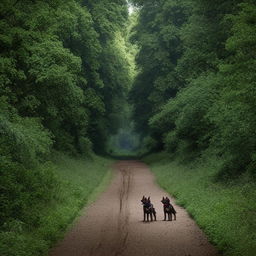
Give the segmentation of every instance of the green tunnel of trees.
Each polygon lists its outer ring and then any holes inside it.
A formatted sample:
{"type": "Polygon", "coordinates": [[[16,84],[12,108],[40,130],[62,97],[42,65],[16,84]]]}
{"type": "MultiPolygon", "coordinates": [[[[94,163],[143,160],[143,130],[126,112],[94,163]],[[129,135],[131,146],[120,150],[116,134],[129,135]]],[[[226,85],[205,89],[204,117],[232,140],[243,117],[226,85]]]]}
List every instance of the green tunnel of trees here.
{"type": "Polygon", "coordinates": [[[55,178],[52,172],[46,168],[37,167],[50,160],[55,153],[60,151],[73,156],[89,157],[94,152],[101,154],[106,152],[110,136],[115,144],[125,144],[125,147],[134,148],[126,138],[132,133],[137,149],[142,146],[144,152],[165,150],[171,157],[182,156],[183,161],[192,161],[198,159],[216,158],[221,163],[219,173],[220,179],[233,177],[245,172],[256,175],[256,16],[255,0],[132,0],[128,2],[136,8],[129,20],[127,0],[1,0],[0,5],[0,199],[0,229],[9,221],[16,220],[32,225],[37,221],[30,218],[29,209],[37,204],[46,204],[54,194],[55,178]],[[120,131],[120,127],[129,127],[121,131],[121,142],[112,136],[120,131]],[[132,60],[136,53],[136,71],[132,60]]]}

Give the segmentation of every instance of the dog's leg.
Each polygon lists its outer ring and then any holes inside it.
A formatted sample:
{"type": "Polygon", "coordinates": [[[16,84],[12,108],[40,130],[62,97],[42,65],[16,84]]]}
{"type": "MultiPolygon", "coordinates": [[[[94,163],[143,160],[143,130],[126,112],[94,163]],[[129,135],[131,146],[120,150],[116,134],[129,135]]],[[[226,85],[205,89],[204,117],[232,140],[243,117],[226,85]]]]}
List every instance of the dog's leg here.
{"type": "Polygon", "coordinates": [[[166,221],[166,211],[164,211],[164,221],[166,221]]]}
{"type": "Polygon", "coordinates": [[[156,222],[156,212],[154,211],[153,215],[154,213],[154,219],[156,222]]]}
{"type": "Polygon", "coordinates": [[[151,211],[150,216],[151,221],[153,221],[153,215],[151,211]]]}

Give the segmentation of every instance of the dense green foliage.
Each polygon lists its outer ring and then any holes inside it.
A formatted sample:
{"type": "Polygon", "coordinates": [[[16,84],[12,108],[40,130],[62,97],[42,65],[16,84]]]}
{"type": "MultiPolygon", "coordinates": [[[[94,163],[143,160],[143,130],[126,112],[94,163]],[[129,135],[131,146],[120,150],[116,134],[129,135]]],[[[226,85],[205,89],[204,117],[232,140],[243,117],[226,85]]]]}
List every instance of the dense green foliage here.
{"type": "MultiPolygon", "coordinates": [[[[256,95],[256,8],[254,0],[130,0],[138,9],[128,20],[127,0],[54,0],[1,0],[0,5],[0,204],[0,255],[41,255],[57,237],[59,230],[66,227],[104,175],[102,165],[103,160],[97,159],[99,165],[91,172],[82,172],[84,162],[76,168],[77,162],[68,163],[62,158],[61,171],[51,160],[53,155],[60,151],[89,160],[94,152],[99,153],[142,153],[146,150],[167,150],[169,158],[176,156],[181,161],[199,160],[218,161],[211,173],[198,172],[198,179],[191,179],[191,183],[183,183],[180,177],[176,176],[177,186],[166,178],[165,188],[173,187],[173,194],[182,190],[181,199],[187,197],[193,184],[205,179],[191,199],[193,206],[184,203],[202,226],[211,233],[221,249],[236,242],[234,237],[227,238],[220,235],[224,230],[207,226],[206,219],[200,219],[201,214],[196,212],[196,206],[203,211],[208,210],[195,202],[195,198],[212,184],[211,175],[221,180],[243,174],[245,178],[256,173],[256,117],[255,113],[256,95]],[[72,184],[63,183],[65,174],[72,184]],[[17,249],[13,251],[9,244],[13,244],[17,249]],[[127,104],[128,94],[132,107],[127,104]]],[[[231,195],[216,193],[216,200],[229,201],[231,195]]],[[[161,169],[158,176],[178,175],[179,167],[171,174],[167,174],[161,169]]],[[[246,245],[249,250],[256,247],[249,236],[246,245]]],[[[247,222],[240,236],[249,230],[248,223],[255,228],[255,223],[247,222]]],[[[245,182],[241,186],[235,185],[229,191],[238,192],[245,182]]],[[[242,196],[239,200],[251,203],[250,194],[248,198],[242,196]]],[[[251,208],[243,210],[255,212],[255,204],[251,204],[251,208]]],[[[227,209],[223,207],[219,215],[226,215],[227,209]]],[[[223,191],[221,184],[212,186],[223,191]]],[[[88,162],[88,170],[96,165],[88,162]]],[[[245,248],[240,242],[237,247],[245,248]]],[[[234,252],[241,252],[235,247],[234,252]]]]}
{"type": "MultiPolygon", "coordinates": [[[[110,155],[115,156],[136,156],[141,153],[139,151],[140,147],[141,137],[138,133],[134,131],[134,122],[132,116],[132,106],[128,103],[127,98],[121,99],[117,99],[118,103],[114,105],[114,109],[116,109],[116,112],[113,112],[112,116],[116,116],[117,124],[112,123],[112,126],[118,127],[118,130],[113,130],[108,140],[107,147],[107,151],[110,155]],[[121,101],[122,108],[120,108],[120,103],[121,101]]],[[[121,55],[125,57],[126,63],[126,69],[128,72],[129,80],[127,80],[129,91],[133,84],[135,78],[137,74],[137,69],[136,65],[135,58],[138,48],[136,44],[132,44],[130,39],[133,34],[133,28],[137,22],[138,13],[134,11],[134,13],[130,15],[122,34],[123,35],[119,34],[116,38],[116,44],[117,48],[116,51],[119,51],[121,55]]]]}
{"type": "Polygon", "coordinates": [[[255,88],[256,60],[255,56],[256,46],[256,7],[254,1],[248,0],[209,1],[205,0],[169,0],[157,1],[153,0],[137,1],[133,1],[141,9],[133,40],[141,47],[137,57],[139,72],[130,94],[130,98],[134,106],[134,113],[137,129],[151,136],[156,141],[152,145],[159,149],[164,148],[170,153],[183,156],[183,160],[195,159],[201,156],[217,156],[222,163],[219,169],[219,177],[230,177],[241,173],[247,170],[255,174],[255,150],[256,146],[255,133],[256,128],[255,115],[255,88]]]}
{"type": "MultiPolygon", "coordinates": [[[[152,171],[157,176],[157,181],[163,189],[175,196],[178,204],[185,207],[192,216],[207,235],[211,242],[215,244],[219,250],[228,256],[251,256],[255,255],[256,247],[256,222],[255,215],[256,203],[255,198],[256,196],[255,183],[251,181],[250,175],[244,174],[237,180],[226,183],[215,182],[215,177],[219,167],[220,162],[215,159],[207,163],[181,163],[180,159],[170,161],[168,154],[160,154],[150,155],[143,159],[147,163],[152,167],[152,171]]],[[[177,218],[179,218],[179,212],[177,212],[177,218]]]]}
{"type": "MultiPolygon", "coordinates": [[[[98,157],[93,156],[93,161],[72,158],[66,155],[59,154],[55,154],[53,162],[43,166],[36,173],[35,171],[28,173],[26,184],[23,183],[24,187],[18,186],[15,191],[13,187],[12,193],[16,193],[10,202],[16,211],[16,215],[2,226],[0,232],[0,256],[34,256],[47,255],[49,248],[55,244],[65,234],[67,226],[71,224],[81,209],[86,204],[90,203],[101,190],[104,189],[111,177],[110,165],[113,161],[98,157]],[[21,209],[18,204],[20,202],[25,206],[29,203],[30,207],[29,211],[17,212],[21,209]]],[[[12,177],[18,176],[17,170],[12,177]]]]}
{"type": "MultiPolygon", "coordinates": [[[[121,103],[117,101],[124,97],[130,83],[130,78],[125,58],[118,50],[118,39],[127,18],[127,7],[125,1],[103,2],[99,4],[91,2],[67,1],[16,1],[6,0],[1,2],[1,14],[2,18],[0,26],[1,32],[0,42],[2,50],[1,55],[1,92],[1,131],[7,133],[12,130],[10,126],[17,123],[17,119],[21,118],[19,122],[22,129],[26,130],[29,125],[37,127],[34,134],[39,134],[42,128],[42,141],[38,141],[39,155],[53,144],[54,148],[74,153],[83,153],[88,154],[88,150],[92,143],[94,150],[101,151],[104,147],[104,142],[111,126],[111,131],[119,126],[113,127],[111,117],[121,103]]],[[[2,141],[3,149],[8,142],[2,141]]],[[[13,129],[13,137],[18,136],[13,129]]]]}
{"type": "MultiPolygon", "coordinates": [[[[133,76],[125,51],[121,47],[127,32],[122,28],[126,25],[128,18],[128,8],[125,0],[103,1],[58,0],[54,1],[46,0],[24,0],[3,0],[0,4],[0,124],[0,230],[4,229],[1,239],[9,233],[8,244],[15,244],[19,241],[11,242],[13,228],[32,231],[42,225],[42,220],[39,213],[44,206],[56,199],[60,185],[49,160],[51,155],[56,151],[61,151],[70,155],[90,158],[94,151],[100,153],[104,152],[109,134],[115,133],[120,125],[120,110],[126,98],[133,76]]],[[[97,182],[102,178],[92,171],[91,177],[87,179],[92,185],[94,178],[97,182]]],[[[20,252],[16,251],[18,255],[30,255],[25,249],[20,248],[20,252]]],[[[14,251],[10,254],[1,250],[0,255],[15,255],[14,251]]]]}
{"type": "Polygon", "coordinates": [[[136,57],[139,73],[130,94],[130,99],[134,107],[134,116],[137,130],[151,137],[151,149],[167,151],[165,155],[150,155],[144,160],[151,165],[159,183],[165,190],[177,197],[178,203],[185,207],[210,238],[225,255],[242,255],[251,256],[255,254],[256,247],[255,240],[255,160],[256,146],[255,133],[256,127],[255,116],[256,30],[256,6],[253,0],[220,0],[216,1],[202,0],[133,0],[140,9],[138,23],[132,38],[139,46],[139,52],[136,57]]]}

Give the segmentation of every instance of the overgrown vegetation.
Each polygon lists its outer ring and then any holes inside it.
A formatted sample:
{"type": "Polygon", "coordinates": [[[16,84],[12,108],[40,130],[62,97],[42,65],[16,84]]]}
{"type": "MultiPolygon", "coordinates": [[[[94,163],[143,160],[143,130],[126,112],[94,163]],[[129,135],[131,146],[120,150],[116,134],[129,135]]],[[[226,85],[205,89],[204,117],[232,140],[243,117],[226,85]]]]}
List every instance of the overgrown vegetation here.
{"type": "Polygon", "coordinates": [[[233,255],[254,256],[256,251],[255,214],[256,210],[255,197],[255,163],[256,143],[255,136],[256,124],[255,120],[256,42],[256,6],[253,0],[219,0],[215,1],[203,0],[131,0],[139,9],[138,21],[131,39],[138,45],[139,49],[136,59],[139,71],[130,93],[130,100],[134,108],[133,115],[137,131],[147,137],[147,150],[165,151],[165,154],[150,155],[144,160],[151,164],[160,185],[178,198],[178,202],[186,208],[212,240],[225,255],[233,255]]]}
{"type": "Polygon", "coordinates": [[[1,195],[1,203],[3,203],[1,211],[0,251],[0,256],[35,256],[46,255],[49,248],[55,244],[64,234],[67,228],[78,214],[82,207],[87,204],[95,198],[97,192],[101,191],[109,182],[111,175],[110,168],[111,160],[95,156],[90,160],[74,158],[56,152],[53,161],[46,164],[42,165],[40,169],[21,173],[21,169],[14,169],[10,175],[9,180],[4,179],[4,183],[0,182],[6,186],[13,183],[18,185],[10,187],[8,192],[14,196],[11,201],[5,200],[6,193],[1,195]],[[14,183],[14,178],[19,180],[14,183]]]}
{"type": "MultiPolygon", "coordinates": [[[[180,159],[170,160],[169,154],[165,153],[150,155],[143,159],[147,163],[151,166],[153,172],[157,178],[157,182],[167,191],[175,196],[178,204],[185,207],[191,215],[206,233],[211,242],[215,244],[220,251],[224,252],[224,255],[231,256],[251,256],[255,255],[256,247],[256,222],[255,215],[256,203],[255,198],[256,196],[255,183],[251,181],[250,173],[245,173],[237,180],[233,180],[228,182],[217,182],[215,178],[219,168],[220,164],[216,159],[206,162],[196,162],[184,164],[180,159]]],[[[176,214],[178,219],[179,213],[176,214]]]]}
{"type": "MultiPolygon", "coordinates": [[[[135,157],[141,154],[141,151],[146,152],[148,150],[144,148],[142,151],[141,143],[143,136],[135,131],[134,127],[134,123],[132,115],[132,107],[128,100],[128,92],[124,99],[119,99],[120,104],[116,104],[116,111],[117,119],[119,122],[117,126],[120,128],[111,133],[107,142],[106,152],[111,155],[117,157],[135,157]],[[119,106],[122,105],[122,108],[119,106]]],[[[121,55],[125,57],[126,62],[130,80],[128,81],[128,85],[129,91],[133,84],[138,72],[135,60],[135,57],[138,51],[138,48],[136,44],[132,44],[130,40],[133,34],[133,29],[137,22],[138,14],[137,12],[134,12],[129,15],[128,23],[127,21],[126,27],[123,28],[123,38],[121,34],[117,38],[117,50],[121,52],[121,55]]]]}
{"type": "Polygon", "coordinates": [[[255,224],[252,220],[256,207],[253,201],[255,178],[256,140],[255,96],[256,66],[256,9],[254,0],[130,0],[136,7],[135,13],[128,18],[127,0],[100,1],[88,0],[36,0],[2,0],[0,4],[0,142],[0,256],[41,255],[54,242],[86,201],[93,188],[98,186],[104,175],[103,168],[109,161],[98,158],[93,162],[94,152],[118,155],[142,154],[151,150],[165,150],[172,163],[162,160],[156,170],[159,181],[165,188],[176,195],[220,248],[231,255],[238,255],[242,250],[249,255],[255,247],[253,240],[255,224]],[[236,203],[241,204],[237,215],[244,219],[239,231],[235,225],[239,224],[235,209],[236,203]],[[208,209],[206,203],[206,195],[211,196],[211,191],[215,193],[208,209]],[[67,156],[56,162],[51,159],[64,152],[67,156]],[[236,200],[231,193],[241,193],[236,200]],[[219,209],[206,217],[209,210],[219,209]],[[70,159],[83,158],[87,162],[70,159]],[[176,160],[188,165],[178,165],[176,160]],[[197,165],[198,161],[206,166],[197,165]]]}
{"type": "MultiPolygon", "coordinates": [[[[131,83],[131,71],[128,67],[128,61],[119,45],[126,31],[122,31],[128,20],[128,8],[125,0],[109,1],[105,0],[98,2],[87,0],[80,1],[72,0],[49,0],[27,1],[3,0],[0,5],[0,126],[0,205],[1,255],[40,255],[55,239],[60,229],[64,229],[85,202],[94,187],[98,185],[103,176],[103,168],[99,165],[103,160],[98,159],[93,163],[87,163],[88,168],[81,180],[85,189],[81,189],[79,180],[72,182],[72,178],[78,177],[84,168],[80,166],[79,175],[74,168],[77,162],[69,166],[75,175],[69,174],[70,185],[62,183],[63,179],[56,176],[55,164],[51,161],[52,155],[62,152],[70,156],[83,158],[89,160],[95,152],[100,153],[105,152],[108,136],[115,133],[119,128],[120,118],[119,110],[121,109],[131,83]],[[63,196],[65,190],[67,198],[63,196]]],[[[63,168],[63,175],[69,171],[63,168]]]]}
{"type": "Polygon", "coordinates": [[[140,50],[137,56],[137,63],[139,67],[139,73],[130,94],[130,98],[134,106],[134,116],[137,129],[151,136],[155,143],[151,144],[158,150],[165,149],[169,152],[193,160],[204,155],[220,157],[222,164],[219,168],[219,174],[220,179],[233,177],[247,171],[255,174],[255,132],[256,128],[255,115],[255,84],[256,64],[255,60],[256,42],[256,7],[254,1],[250,0],[211,1],[203,0],[164,0],[160,1],[150,0],[133,0],[134,4],[140,7],[138,22],[133,39],[139,46],[140,50]]]}

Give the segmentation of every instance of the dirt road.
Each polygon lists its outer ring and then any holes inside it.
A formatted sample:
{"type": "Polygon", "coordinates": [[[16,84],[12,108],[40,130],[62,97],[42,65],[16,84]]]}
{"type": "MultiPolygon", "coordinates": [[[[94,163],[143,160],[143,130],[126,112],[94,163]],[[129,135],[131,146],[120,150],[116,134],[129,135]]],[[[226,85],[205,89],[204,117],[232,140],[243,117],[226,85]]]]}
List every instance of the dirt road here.
{"type": "Polygon", "coordinates": [[[207,240],[205,236],[195,223],[188,215],[184,209],[174,204],[177,214],[177,221],[163,221],[163,215],[162,204],[160,201],[163,196],[169,196],[154,182],[154,177],[145,164],[138,161],[120,161],[114,165],[115,176],[110,186],[100,197],[100,198],[87,209],[85,214],[80,218],[62,241],[50,252],[50,256],[142,256],[216,256],[218,255],[215,249],[207,240]],[[150,223],[143,222],[143,211],[140,201],[143,195],[147,196],[151,195],[151,200],[157,212],[157,221],[150,223]]]}

